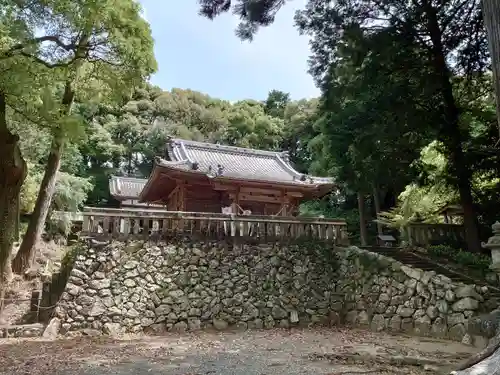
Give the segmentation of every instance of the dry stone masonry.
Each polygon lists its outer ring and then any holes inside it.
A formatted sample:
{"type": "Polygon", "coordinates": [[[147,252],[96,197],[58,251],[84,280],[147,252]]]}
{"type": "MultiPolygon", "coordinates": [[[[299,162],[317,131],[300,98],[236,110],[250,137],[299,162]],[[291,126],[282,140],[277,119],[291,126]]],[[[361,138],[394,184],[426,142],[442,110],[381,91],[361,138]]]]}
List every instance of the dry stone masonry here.
{"type": "Polygon", "coordinates": [[[353,247],[346,249],[332,249],[331,245],[308,243],[288,245],[236,245],[212,242],[192,242],[184,240],[173,243],[126,243],[115,242],[99,249],[89,248],[78,255],[56,312],[62,323],[63,332],[79,330],[95,333],[182,331],[212,328],[219,330],[283,327],[314,324],[347,324],[369,327],[374,330],[405,331],[422,335],[445,337],[457,340],[472,340],[467,334],[467,322],[471,317],[492,310],[488,288],[462,284],[455,285],[446,277],[406,266],[390,258],[353,247]]]}

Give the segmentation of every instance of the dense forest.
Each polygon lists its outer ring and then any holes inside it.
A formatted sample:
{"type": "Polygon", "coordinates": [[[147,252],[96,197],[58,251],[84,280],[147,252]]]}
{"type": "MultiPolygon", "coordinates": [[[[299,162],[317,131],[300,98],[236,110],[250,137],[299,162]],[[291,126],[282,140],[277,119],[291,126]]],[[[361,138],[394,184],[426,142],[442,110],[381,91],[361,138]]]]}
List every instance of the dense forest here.
{"type": "MultiPolygon", "coordinates": [[[[298,171],[335,177],[339,190],[318,201],[302,205],[301,213],[347,219],[352,242],[367,242],[376,231],[375,219],[398,232],[412,220],[439,221],[436,211],[446,203],[462,204],[468,241],[462,247],[478,253],[500,211],[500,159],[493,79],[480,6],[475,2],[463,7],[450,0],[439,6],[424,0],[404,9],[388,0],[367,5],[362,2],[334,2],[318,7],[319,1],[312,1],[295,16],[298,29],[311,37],[310,73],[321,89],[321,96],[313,100],[294,100],[276,87],[267,97],[233,102],[188,89],[163,90],[148,83],[156,68],[150,26],[140,15],[140,6],[132,0],[94,2],[58,0],[25,2],[0,0],[0,262],[8,270],[14,241],[23,240],[12,265],[16,273],[28,269],[52,210],[76,211],[85,205],[113,205],[107,188],[110,174],[148,177],[154,156],[163,154],[167,136],[271,150],[287,150],[298,171]],[[19,217],[28,218],[27,227],[19,224],[19,217]],[[369,23],[376,18],[385,20],[378,24],[369,23]]],[[[244,39],[251,39],[259,27],[269,25],[279,7],[271,2],[256,2],[268,5],[245,10],[237,34],[244,39]]],[[[202,14],[211,18],[230,9],[231,3],[200,1],[202,14]]]]}

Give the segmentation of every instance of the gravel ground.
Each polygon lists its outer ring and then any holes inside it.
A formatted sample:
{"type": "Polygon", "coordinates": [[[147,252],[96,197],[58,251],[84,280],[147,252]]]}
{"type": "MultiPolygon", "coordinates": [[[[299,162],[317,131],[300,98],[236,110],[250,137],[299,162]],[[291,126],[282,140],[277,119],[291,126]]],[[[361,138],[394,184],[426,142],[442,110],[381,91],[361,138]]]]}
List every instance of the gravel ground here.
{"type": "Polygon", "coordinates": [[[48,342],[40,340],[0,340],[0,373],[22,375],[103,375],[107,374],[124,375],[219,375],[300,375],[424,374],[423,366],[406,366],[394,363],[394,358],[424,358],[428,363],[455,364],[468,357],[475,349],[461,344],[443,341],[390,335],[356,330],[320,329],[310,330],[278,330],[172,335],[157,337],[130,337],[117,339],[105,338],[74,338],[48,342]]]}

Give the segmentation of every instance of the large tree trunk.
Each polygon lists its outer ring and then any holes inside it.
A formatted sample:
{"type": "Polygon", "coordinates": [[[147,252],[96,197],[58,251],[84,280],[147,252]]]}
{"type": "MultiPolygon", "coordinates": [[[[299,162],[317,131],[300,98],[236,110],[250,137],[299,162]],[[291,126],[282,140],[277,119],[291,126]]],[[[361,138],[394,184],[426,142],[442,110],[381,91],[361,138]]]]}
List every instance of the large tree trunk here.
{"type": "MultiPolygon", "coordinates": [[[[17,273],[23,273],[32,266],[36,252],[36,245],[40,241],[44,228],[46,219],[49,211],[57,180],[57,175],[60,168],[62,155],[64,150],[64,136],[61,130],[57,129],[53,137],[51,148],[35,206],[27,230],[17,254],[12,263],[13,270],[17,273]]],[[[62,102],[63,112],[63,116],[69,115],[74,97],[74,92],[72,87],[72,83],[69,79],[66,84],[62,102]]]]}
{"type": "MultiPolygon", "coordinates": [[[[24,237],[19,250],[13,262],[13,269],[20,274],[30,268],[34,259],[37,244],[41,237],[52,200],[63,153],[65,140],[64,132],[60,129],[56,129],[52,142],[51,148],[47,164],[35,206],[34,211],[29,223],[27,231],[24,237]]],[[[75,59],[74,70],[70,71],[67,78],[61,104],[61,113],[62,117],[68,116],[71,112],[71,108],[74,101],[75,93],[73,85],[78,76],[80,67],[81,67],[88,51],[89,34],[88,31],[84,31],[81,36],[75,54],[75,59]]]]}
{"type": "Polygon", "coordinates": [[[365,199],[364,195],[362,192],[358,192],[358,206],[360,221],[360,235],[361,245],[363,246],[367,246],[368,241],[368,237],[366,224],[366,220],[365,199]]]}
{"type": "Polygon", "coordinates": [[[469,251],[476,252],[481,252],[478,225],[473,202],[471,184],[472,172],[462,147],[462,140],[463,136],[459,124],[459,111],[453,93],[450,72],[446,63],[444,49],[442,43],[442,33],[437,19],[436,10],[429,1],[424,1],[424,9],[426,13],[428,22],[428,27],[433,49],[432,61],[436,76],[440,83],[444,109],[443,127],[440,133],[440,139],[444,144],[449,154],[449,163],[451,172],[455,179],[464,213],[464,224],[466,235],[466,240],[469,251]]]}
{"type": "Polygon", "coordinates": [[[15,241],[15,235],[18,216],[18,205],[21,189],[27,174],[27,166],[22,156],[19,146],[19,137],[9,131],[7,126],[6,109],[6,98],[4,93],[0,91],[0,287],[3,287],[11,277],[11,267],[10,263],[13,245],[15,241]]]}
{"type": "MultiPolygon", "coordinates": [[[[373,195],[375,210],[377,220],[381,211],[380,193],[377,185],[375,184],[373,187],[373,195]]],[[[383,232],[382,224],[377,221],[377,232],[380,236],[383,232]]]]}
{"type": "Polygon", "coordinates": [[[57,174],[60,168],[62,152],[63,152],[64,141],[60,135],[53,138],[51,149],[46,166],[44,176],[40,188],[35,206],[27,230],[17,254],[12,263],[13,270],[17,273],[22,273],[32,266],[35,255],[36,246],[43,233],[45,223],[55,189],[57,178],[57,174]]]}
{"type": "Polygon", "coordinates": [[[484,21],[487,32],[488,41],[492,62],[493,82],[496,95],[496,108],[497,118],[500,134],[500,1],[496,0],[483,0],[483,11],[484,21]]]}

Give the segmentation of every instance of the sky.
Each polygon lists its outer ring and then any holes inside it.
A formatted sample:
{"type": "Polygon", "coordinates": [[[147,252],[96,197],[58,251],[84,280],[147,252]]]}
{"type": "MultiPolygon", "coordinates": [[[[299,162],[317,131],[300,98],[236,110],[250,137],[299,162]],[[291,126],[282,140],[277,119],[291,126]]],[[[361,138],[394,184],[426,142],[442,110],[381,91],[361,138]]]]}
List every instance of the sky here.
{"type": "Polygon", "coordinates": [[[304,7],[306,0],[294,0],[281,9],[274,24],[267,28],[261,29],[252,42],[241,42],[234,33],[239,19],[230,13],[221,16],[212,21],[198,15],[198,2],[194,0],[140,0],[144,11],[144,17],[149,21],[155,41],[155,53],[159,68],[157,73],[151,79],[152,83],[166,90],[177,88],[196,90],[217,98],[234,101],[244,99],[264,100],[270,90],[275,89],[290,93],[292,99],[311,98],[319,95],[319,90],[315,87],[312,77],[307,73],[309,49],[307,36],[300,36],[293,23],[294,10],[304,7]]]}

